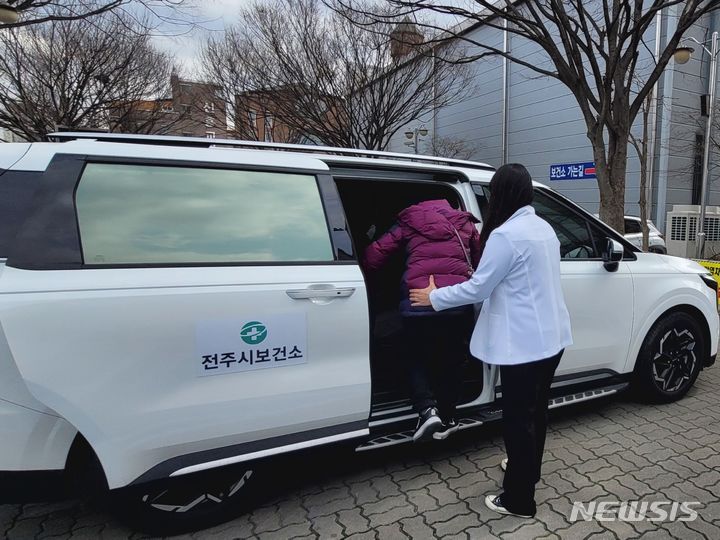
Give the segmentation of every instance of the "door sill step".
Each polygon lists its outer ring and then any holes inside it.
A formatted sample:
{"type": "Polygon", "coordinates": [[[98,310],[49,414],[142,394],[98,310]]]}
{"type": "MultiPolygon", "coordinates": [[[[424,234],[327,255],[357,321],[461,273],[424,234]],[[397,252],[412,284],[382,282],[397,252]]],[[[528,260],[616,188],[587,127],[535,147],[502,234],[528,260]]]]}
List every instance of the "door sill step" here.
{"type": "MultiPolygon", "coordinates": [[[[407,430],[402,432],[392,433],[377,437],[363,443],[356,448],[357,452],[379,449],[400,444],[413,442],[413,438],[414,430],[407,430]]],[[[482,420],[476,417],[466,417],[458,420],[458,431],[480,426],[484,423],[482,420]]]]}
{"type": "MultiPolygon", "coordinates": [[[[549,400],[549,409],[553,409],[613,395],[627,388],[630,383],[624,382],[605,387],[588,390],[557,397],[549,400]]],[[[414,429],[379,436],[367,441],[356,447],[356,452],[368,451],[383,448],[400,444],[413,442],[414,429]]],[[[485,423],[500,419],[502,415],[499,406],[485,411],[478,411],[476,415],[459,419],[459,430],[463,430],[481,426],[485,423]]]]}

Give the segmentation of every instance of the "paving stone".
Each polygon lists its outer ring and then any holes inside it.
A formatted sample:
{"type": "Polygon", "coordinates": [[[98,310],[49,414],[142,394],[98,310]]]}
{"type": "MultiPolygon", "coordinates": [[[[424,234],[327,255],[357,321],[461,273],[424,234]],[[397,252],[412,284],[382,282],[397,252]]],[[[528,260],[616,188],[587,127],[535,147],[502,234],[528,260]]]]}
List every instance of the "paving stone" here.
{"type": "Polygon", "coordinates": [[[425,523],[424,519],[420,516],[416,516],[410,518],[404,519],[400,521],[402,531],[411,538],[416,539],[430,539],[434,538],[434,532],[432,528],[425,523]]]}
{"type": "MultiPolygon", "coordinates": [[[[347,537],[345,540],[374,540],[378,539],[377,531],[369,531],[362,533],[357,533],[347,537]]],[[[390,540],[388,539],[382,539],[385,540],[390,540]]]]}
{"type": "Polygon", "coordinates": [[[381,526],[377,528],[377,536],[378,540],[393,540],[406,538],[410,538],[402,529],[400,523],[392,523],[394,524],[381,526]]]}
{"type": "Polygon", "coordinates": [[[441,483],[437,485],[430,485],[427,489],[431,496],[437,500],[440,507],[449,504],[460,502],[457,493],[441,483]]]}
{"type": "Polygon", "coordinates": [[[429,494],[428,489],[425,489],[410,491],[406,493],[407,499],[409,503],[416,507],[417,511],[421,513],[439,508],[439,505],[437,500],[429,494]]]}
{"type": "Polygon", "coordinates": [[[252,524],[247,520],[235,520],[235,521],[195,533],[191,535],[193,539],[204,540],[230,540],[256,538],[252,530],[252,524]]]}
{"type": "Polygon", "coordinates": [[[459,503],[447,505],[435,510],[427,512],[424,515],[425,522],[431,526],[435,523],[449,520],[458,515],[468,513],[469,508],[466,502],[459,502],[459,503]]]}
{"type": "Polygon", "coordinates": [[[506,533],[500,536],[502,539],[517,540],[533,540],[545,537],[550,534],[543,523],[536,521],[528,523],[522,525],[518,528],[511,532],[506,533]]]}
{"type": "Polygon", "coordinates": [[[432,463],[431,466],[432,470],[438,473],[439,477],[443,480],[446,480],[450,478],[456,478],[462,476],[462,474],[456,466],[449,460],[444,460],[432,463]]]}
{"type": "Polygon", "coordinates": [[[345,534],[352,534],[365,531],[369,529],[369,520],[364,516],[362,514],[359,508],[353,508],[355,509],[341,511],[337,513],[337,520],[345,530],[345,534]]]}
{"type": "Polygon", "coordinates": [[[712,486],[718,486],[720,483],[720,472],[716,470],[712,470],[702,473],[696,477],[688,478],[692,483],[700,487],[706,488],[712,486]]]}
{"type": "Polygon", "coordinates": [[[432,525],[437,537],[443,537],[447,535],[452,535],[457,534],[470,528],[482,526],[484,524],[475,513],[468,513],[456,516],[447,521],[432,524],[432,525]]]}
{"type": "Polygon", "coordinates": [[[635,493],[635,498],[641,498],[646,495],[654,494],[657,491],[645,483],[638,480],[631,474],[618,477],[615,479],[623,486],[631,490],[635,493]]]}
{"type": "Polygon", "coordinates": [[[328,516],[322,516],[311,520],[311,526],[313,531],[322,539],[331,539],[342,538],[343,534],[343,527],[338,521],[336,515],[332,515],[328,516]]]}
{"type": "Polygon", "coordinates": [[[348,486],[351,494],[359,505],[369,502],[376,502],[379,498],[378,491],[373,487],[371,481],[367,479],[367,481],[353,483],[348,486]]]}
{"type": "Polygon", "coordinates": [[[402,519],[412,517],[417,515],[416,510],[410,505],[407,504],[400,507],[396,507],[381,513],[372,514],[368,516],[369,523],[371,528],[376,528],[380,526],[398,522],[402,519]]]}
{"type": "Polygon", "coordinates": [[[269,531],[258,534],[257,537],[260,540],[270,540],[289,539],[303,536],[312,535],[311,524],[309,523],[290,525],[274,531],[269,531]]]}
{"type": "Polygon", "coordinates": [[[406,495],[401,494],[399,495],[383,498],[376,502],[366,504],[362,506],[363,514],[368,517],[371,515],[384,512],[399,507],[408,506],[408,501],[406,495]]]}
{"type": "Polygon", "coordinates": [[[589,537],[592,533],[600,533],[604,535],[608,534],[597,521],[577,521],[567,528],[553,532],[565,539],[581,539],[589,537]]]}
{"type": "Polygon", "coordinates": [[[307,515],[310,519],[320,516],[328,515],[336,513],[342,510],[348,510],[356,507],[356,504],[352,497],[349,496],[341,499],[336,499],[324,505],[308,506],[307,509],[308,510],[307,515]]]}
{"type": "Polygon", "coordinates": [[[38,536],[42,532],[41,525],[44,518],[40,517],[24,518],[24,519],[16,521],[13,527],[6,531],[6,538],[9,540],[19,539],[17,540],[24,540],[38,536]]]}
{"type": "Polygon", "coordinates": [[[474,527],[470,528],[465,531],[469,540],[495,540],[499,538],[490,531],[489,527],[485,525],[479,527],[474,527]]]}
{"type": "Polygon", "coordinates": [[[400,490],[404,491],[414,489],[430,486],[430,485],[442,483],[442,480],[436,471],[426,471],[411,478],[401,479],[397,480],[397,484],[400,490]]]}

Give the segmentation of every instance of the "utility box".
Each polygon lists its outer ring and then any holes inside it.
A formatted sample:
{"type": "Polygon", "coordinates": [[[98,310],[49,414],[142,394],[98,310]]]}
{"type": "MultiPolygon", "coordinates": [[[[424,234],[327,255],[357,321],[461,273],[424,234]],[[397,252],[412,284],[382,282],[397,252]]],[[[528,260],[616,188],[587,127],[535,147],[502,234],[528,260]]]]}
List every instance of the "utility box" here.
{"type": "MultiPolygon", "coordinates": [[[[666,245],[668,254],[688,258],[696,258],[696,242],[700,213],[700,205],[674,205],[667,215],[667,224],[666,245]]],[[[709,259],[720,254],[720,207],[714,206],[706,206],[704,231],[705,235],[704,259],[709,259]]]]}

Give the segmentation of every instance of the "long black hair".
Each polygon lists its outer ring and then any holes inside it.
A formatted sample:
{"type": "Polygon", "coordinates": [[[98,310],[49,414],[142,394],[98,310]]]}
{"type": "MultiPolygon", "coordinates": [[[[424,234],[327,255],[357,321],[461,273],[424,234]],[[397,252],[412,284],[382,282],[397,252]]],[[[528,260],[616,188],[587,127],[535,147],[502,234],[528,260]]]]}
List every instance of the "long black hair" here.
{"type": "Polygon", "coordinates": [[[533,192],[532,179],[527,169],[522,164],[512,163],[501,166],[492,177],[489,188],[490,192],[489,204],[480,234],[481,254],[484,249],[488,239],[493,230],[505,223],[517,210],[532,203],[533,199],[533,192]]]}

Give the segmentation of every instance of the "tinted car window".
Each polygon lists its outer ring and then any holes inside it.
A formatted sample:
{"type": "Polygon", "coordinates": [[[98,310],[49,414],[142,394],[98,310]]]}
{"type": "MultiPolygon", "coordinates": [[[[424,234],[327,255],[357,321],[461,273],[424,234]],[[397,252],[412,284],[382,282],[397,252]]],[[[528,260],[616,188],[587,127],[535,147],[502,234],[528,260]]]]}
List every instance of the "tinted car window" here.
{"type": "Polygon", "coordinates": [[[625,230],[625,234],[638,234],[642,232],[641,227],[641,222],[634,220],[626,219],[624,220],[625,230]]]}
{"type": "Polygon", "coordinates": [[[588,259],[601,258],[588,222],[565,206],[540,191],[535,190],[533,205],[537,215],[547,221],[554,229],[560,242],[560,251],[562,259],[588,259]]]}
{"type": "Polygon", "coordinates": [[[4,171],[0,170],[0,258],[7,257],[16,235],[30,210],[32,200],[39,184],[42,172],[4,171]]]}
{"type": "Polygon", "coordinates": [[[213,169],[111,164],[87,164],[75,195],[84,261],[88,264],[146,264],[305,261],[331,261],[333,256],[324,212],[315,177],[311,175],[213,169]]]}

